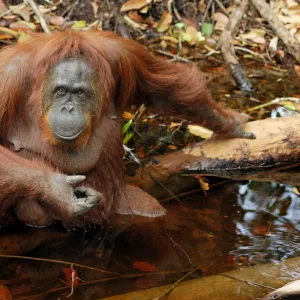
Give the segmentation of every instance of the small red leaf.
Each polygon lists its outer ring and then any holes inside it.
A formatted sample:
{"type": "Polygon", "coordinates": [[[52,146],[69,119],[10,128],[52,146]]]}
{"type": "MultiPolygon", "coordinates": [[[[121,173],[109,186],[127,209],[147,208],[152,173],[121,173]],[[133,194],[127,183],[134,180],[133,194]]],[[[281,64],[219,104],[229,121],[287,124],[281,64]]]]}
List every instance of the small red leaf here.
{"type": "Polygon", "coordinates": [[[76,286],[79,284],[79,278],[76,270],[72,270],[71,268],[64,268],[63,270],[65,277],[65,281],[70,285],[72,285],[72,277],[73,279],[73,285],[76,286]]]}
{"type": "Polygon", "coordinates": [[[257,236],[262,235],[262,236],[266,234],[267,233],[269,228],[267,226],[263,225],[255,225],[255,226],[252,231],[253,233],[253,235],[257,236]]]}
{"type": "Polygon", "coordinates": [[[158,271],[157,267],[149,263],[145,262],[134,262],[133,264],[133,268],[137,269],[141,271],[150,272],[158,271]]]}
{"type": "Polygon", "coordinates": [[[7,287],[6,287],[2,285],[0,285],[0,299],[3,300],[12,300],[12,296],[10,292],[7,287]]]}

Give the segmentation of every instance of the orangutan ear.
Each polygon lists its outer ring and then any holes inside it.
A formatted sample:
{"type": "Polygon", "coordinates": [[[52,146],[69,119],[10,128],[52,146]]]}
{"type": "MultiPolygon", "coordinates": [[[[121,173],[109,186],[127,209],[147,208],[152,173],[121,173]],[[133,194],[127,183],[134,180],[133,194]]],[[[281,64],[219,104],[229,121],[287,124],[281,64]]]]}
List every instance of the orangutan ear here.
{"type": "Polygon", "coordinates": [[[126,205],[124,202],[120,203],[116,208],[115,206],[115,211],[117,215],[118,223],[131,223],[129,224],[144,222],[148,222],[154,220],[155,218],[164,216],[166,214],[166,210],[161,206],[157,200],[150,195],[139,188],[131,185],[126,185],[125,188],[128,201],[126,205]]]}

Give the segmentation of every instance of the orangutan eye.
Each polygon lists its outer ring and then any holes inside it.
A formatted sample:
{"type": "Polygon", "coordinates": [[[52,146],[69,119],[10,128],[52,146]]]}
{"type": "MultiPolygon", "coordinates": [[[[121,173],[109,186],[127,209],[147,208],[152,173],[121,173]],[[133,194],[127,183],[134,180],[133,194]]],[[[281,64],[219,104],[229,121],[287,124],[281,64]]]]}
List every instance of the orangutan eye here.
{"type": "Polygon", "coordinates": [[[76,95],[78,96],[82,96],[84,93],[85,92],[81,89],[80,89],[76,91],[76,95]]]}
{"type": "Polygon", "coordinates": [[[59,88],[58,88],[56,92],[58,96],[62,96],[66,94],[66,89],[61,87],[59,88]]]}

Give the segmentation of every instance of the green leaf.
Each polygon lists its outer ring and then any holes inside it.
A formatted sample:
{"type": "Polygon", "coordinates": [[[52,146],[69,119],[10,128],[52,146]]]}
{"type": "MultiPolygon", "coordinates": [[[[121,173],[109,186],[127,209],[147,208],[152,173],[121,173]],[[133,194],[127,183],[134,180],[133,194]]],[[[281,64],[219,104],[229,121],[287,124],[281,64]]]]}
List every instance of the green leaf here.
{"type": "Polygon", "coordinates": [[[185,27],[185,24],[182,22],[178,23],[177,23],[173,26],[176,28],[181,29],[185,27]]]}
{"type": "Polygon", "coordinates": [[[76,22],[72,25],[71,29],[75,30],[79,30],[85,28],[87,26],[86,21],[82,20],[76,22]]]}
{"type": "Polygon", "coordinates": [[[205,37],[203,36],[201,32],[198,32],[198,33],[197,37],[199,42],[205,41],[205,37]]]}
{"type": "Polygon", "coordinates": [[[201,31],[203,35],[211,35],[213,32],[213,25],[210,23],[202,23],[201,26],[201,31]]]}
{"type": "Polygon", "coordinates": [[[284,106],[285,108],[291,111],[296,111],[296,110],[295,106],[291,103],[285,103],[284,106]]]}
{"type": "Polygon", "coordinates": [[[131,132],[128,133],[128,131],[123,139],[123,144],[126,145],[131,138],[132,138],[134,134],[131,132]]]}
{"type": "Polygon", "coordinates": [[[131,119],[123,126],[122,131],[123,135],[126,133],[131,126],[132,124],[132,119],[131,119]]]}
{"type": "Polygon", "coordinates": [[[189,34],[185,33],[182,33],[180,36],[181,40],[184,42],[188,42],[192,40],[192,38],[189,34]]]}

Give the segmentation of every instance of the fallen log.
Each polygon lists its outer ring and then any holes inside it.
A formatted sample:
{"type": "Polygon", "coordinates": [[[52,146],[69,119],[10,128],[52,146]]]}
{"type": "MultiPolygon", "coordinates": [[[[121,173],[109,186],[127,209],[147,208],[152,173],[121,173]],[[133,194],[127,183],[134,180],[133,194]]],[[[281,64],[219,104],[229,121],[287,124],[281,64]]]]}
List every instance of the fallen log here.
{"type": "MultiPolygon", "coordinates": [[[[246,124],[246,131],[253,132],[256,136],[256,140],[238,139],[219,139],[213,138],[172,153],[156,157],[155,162],[151,161],[145,164],[144,168],[138,166],[133,176],[126,176],[126,182],[130,184],[136,185],[152,194],[159,197],[155,191],[160,184],[170,188],[175,193],[180,192],[181,181],[185,181],[188,175],[199,174],[238,179],[253,179],[257,178],[261,180],[262,173],[275,167],[282,167],[287,169],[291,166],[300,162],[300,115],[274,119],[269,118],[264,120],[250,122],[246,124]]],[[[269,180],[276,179],[276,176],[269,176],[269,180]]],[[[279,182],[284,183],[284,179],[278,178],[279,182]]],[[[288,174],[285,178],[291,178],[288,174]]]]}

